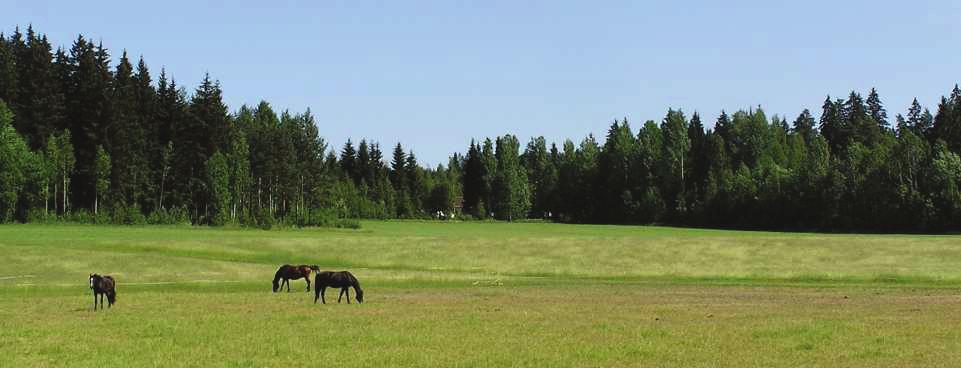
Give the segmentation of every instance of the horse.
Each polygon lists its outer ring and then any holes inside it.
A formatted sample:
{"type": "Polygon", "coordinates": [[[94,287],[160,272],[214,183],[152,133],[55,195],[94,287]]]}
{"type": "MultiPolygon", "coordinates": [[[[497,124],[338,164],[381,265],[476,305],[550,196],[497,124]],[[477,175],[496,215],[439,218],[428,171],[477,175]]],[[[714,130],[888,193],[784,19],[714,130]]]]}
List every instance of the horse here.
{"type": "Polygon", "coordinates": [[[111,276],[107,275],[102,276],[98,274],[90,274],[89,279],[89,287],[93,290],[94,298],[94,310],[97,310],[97,297],[100,296],[100,309],[103,310],[103,298],[105,294],[108,301],[108,308],[114,304],[116,300],[116,291],[115,287],[116,285],[115,281],[111,276]]]}
{"type": "Polygon", "coordinates": [[[327,287],[338,288],[342,289],[338,298],[338,303],[340,303],[342,298],[346,293],[347,299],[347,303],[350,304],[349,287],[353,287],[356,295],[356,299],[358,303],[363,303],[364,295],[363,291],[360,286],[359,282],[350,272],[346,271],[333,272],[331,271],[326,271],[322,272],[318,272],[315,277],[315,297],[314,304],[319,299],[325,304],[324,294],[327,287]]]}
{"type": "Polygon", "coordinates": [[[283,288],[284,283],[287,285],[287,291],[290,292],[289,280],[296,280],[301,278],[305,279],[307,286],[306,291],[309,292],[311,286],[310,275],[312,272],[319,271],[319,266],[315,265],[302,265],[296,266],[285,264],[278,269],[273,280],[273,293],[283,288]],[[282,279],[282,283],[278,281],[282,279]]]}

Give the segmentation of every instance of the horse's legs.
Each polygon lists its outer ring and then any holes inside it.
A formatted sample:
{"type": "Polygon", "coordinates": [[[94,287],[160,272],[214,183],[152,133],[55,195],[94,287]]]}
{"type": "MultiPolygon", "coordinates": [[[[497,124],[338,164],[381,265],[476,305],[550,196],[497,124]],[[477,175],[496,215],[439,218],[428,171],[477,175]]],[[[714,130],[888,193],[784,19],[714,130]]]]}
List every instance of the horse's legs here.
{"type": "Polygon", "coordinates": [[[310,290],[311,285],[309,275],[306,278],[305,276],[306,285],[307,283],[306,291],[309,292],[310,290]]]}
{"type": "Polygon", "coordinates": [[[343,289],[346,295],[347,300],[347,304],[350,304],[350,300],[349,289],[350,288],[346,287],[343,289]]]}
{"type": "Polygon", "coordinates": [[[338,299],[338,303],[341,303],[345,290],[344,288],[341,288],[338,299]]]}
{"type": "Polygon", "coordinates": [[[321,294],[321,300],[323,304],[327,304],[325,302],[325,295],[326,287],[323,287],[322,286],[320,296],[321,294]]]}
{"type": "Polygon", "coordinates": [[[97,295],[95,291],[93,293],[94,304],[93,305],[93,310],[96,311],[97,307],[97,295]]]}

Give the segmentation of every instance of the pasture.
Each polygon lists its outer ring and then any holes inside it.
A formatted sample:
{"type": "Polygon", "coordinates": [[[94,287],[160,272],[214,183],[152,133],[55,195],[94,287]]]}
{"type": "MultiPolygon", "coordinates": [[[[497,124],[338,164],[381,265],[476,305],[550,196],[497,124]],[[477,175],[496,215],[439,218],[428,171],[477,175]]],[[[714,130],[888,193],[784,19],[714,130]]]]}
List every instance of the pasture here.
{"type": "Polygon", "coordinates": [[[361,230],[306,229],[272,231],[182,227],[0,225],[0,367],[203,366],[257,367],[291,365],[354,367],[381,366],[647,366],[651,367],[744,366],[953,366],[961,357],[961,236],[799,234],[643,227],[517,223],[364,222],[361,230]],[[351,270],[366,291],[364,304],[336,304],[336,291],[327,290],[328,305],[313,304],[313,293],[305,293],[303,280],[291,281],[291,292],[271,293],[271,278],[282,263],[315,264],[326,270],[351,270]],[[117,278],[117,305],[94,313],[87,277],[93,271],[117,278]]]}

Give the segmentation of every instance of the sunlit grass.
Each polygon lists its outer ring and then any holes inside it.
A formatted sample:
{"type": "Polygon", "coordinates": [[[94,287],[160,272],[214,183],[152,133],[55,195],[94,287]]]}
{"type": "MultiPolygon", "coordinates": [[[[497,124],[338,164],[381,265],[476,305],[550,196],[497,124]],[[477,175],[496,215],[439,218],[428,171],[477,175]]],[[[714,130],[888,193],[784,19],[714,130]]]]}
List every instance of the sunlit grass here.
{"type": "Polygon", "coordinates": [[[961,315],[954,313],[961,302],[961,236],[797,234],[644,227],[487,223],[365,222],[360,230],[309,229],[272,231],[178,227],[127,227],[0,225],[0,366],[249,366],[330,365],[341,366],[679,366],[932,366],[961,360],[961,315]],[[366,304],[314,305],[301,280],[291,282],[291,293],[270,293],[270,278],[281,263],[315,263],[326,269],[350,269],[366,289],[366,304]],[[118,305],[106,312],[90,312],[92,297],[85,282],[91,271],[116,275],[119,285],[118,305]]]}

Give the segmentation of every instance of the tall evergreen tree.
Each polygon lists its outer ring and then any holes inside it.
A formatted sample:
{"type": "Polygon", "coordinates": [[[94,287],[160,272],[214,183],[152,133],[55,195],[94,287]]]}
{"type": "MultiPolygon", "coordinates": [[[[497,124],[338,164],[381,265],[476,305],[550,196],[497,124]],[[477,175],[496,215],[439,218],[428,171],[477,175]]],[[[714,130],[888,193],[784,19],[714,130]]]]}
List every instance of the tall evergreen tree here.
{"type": "Polygon", "coordinates": [[[342,148],[339,161],[340,163],[341,169],[348,178],[353,179],[358,177],[357,153],[350,139],[349,139],[342,148]]]}
{"type": "Polygon", "coordinates": [[[46,37],[36,34],[30,26],[27,31],[27,37],[25,45],[17,53],[15,62],[17,75],[19,79],[16,83],[17,88],[14,109],[16,116],[14,124],[17,129],[26,139],[31,149],[36,150],[42,149],[46,144],[46,139],[59,127],[63,125],[62,121],[64,117],[64,99],[54,67],[52,49],[46,37]]]}
{"type": "Polygon", "coordinates": [[[793,132],[803,138],[808,144],[815,139],[817,134],[815,126],[815,121],[808,109],[804,109],[801,114],[798,115],[793,124],[793,132]]]}
{"type": "Polygon", "coordinates": [[[132,67],[125,51],[121,57],[114,74],[112,101],[114,121],[109,130],[109,152],[112,159],[111,182],[114,194],[112,197],[128,205],[138,204],[142,202],[145,196],[144,190],[149,177],[149,170],[147,162],[146,140],[140,113],[138,107],[137,82],[134,78],[132,67]]]}
{"type": "Polygon", "coordinates": [[[866,101],[869,113],[882,131],[890,129],[890,125],[887,118],[887,113],[875,88],[872,88],[866,101]]]}

